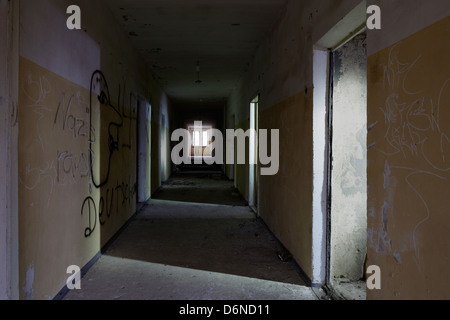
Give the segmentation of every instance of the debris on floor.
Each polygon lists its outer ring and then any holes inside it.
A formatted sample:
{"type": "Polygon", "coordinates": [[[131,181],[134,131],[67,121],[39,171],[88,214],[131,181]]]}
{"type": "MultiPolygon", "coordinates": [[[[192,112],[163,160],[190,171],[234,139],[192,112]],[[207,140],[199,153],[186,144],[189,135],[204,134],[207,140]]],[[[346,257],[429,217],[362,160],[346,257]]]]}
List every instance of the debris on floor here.
{"type": "Polygon", "coordinates": [[[293,257],[292,258],[292,254],[289,251],[285,250],[284,251],[278,252],[278,258],[283,262],[287,262],[291,261],[293,257]]]}

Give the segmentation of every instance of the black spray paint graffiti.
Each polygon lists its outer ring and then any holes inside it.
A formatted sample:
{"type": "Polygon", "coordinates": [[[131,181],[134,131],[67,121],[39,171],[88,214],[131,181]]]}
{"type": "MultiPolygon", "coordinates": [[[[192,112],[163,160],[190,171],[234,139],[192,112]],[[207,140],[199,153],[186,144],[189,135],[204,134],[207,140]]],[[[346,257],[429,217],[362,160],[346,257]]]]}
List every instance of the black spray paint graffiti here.
{"type": "MultiPolygon", "coordinates": [[[[89,132],[89,171],[92,185],[97,189],[105,187],[110,181],[112,162],[114,154],[122,148],[132,149],[133,145],[132,137],[133,127],[137,118],[135,117],[136,112],[137,98],[132,92],[130,95],[130,107],[127,113],[125,106],[125,93],[122,95],[122,90],[119,86],[118,104],[119,103],[117,107],[112,104],[108,84],[106,78],[102,72],[97,70],[93,74],[91,78],[90,91],[89,118],[89,125],[91,129],[89,132]],[[104,176],[96,175],[94,161],[95,161],[94,144],[96,139],[93,136],[94,129],[93,122],[94,103],[95,95],[100,105],[100,111],[109,113],[108,119],[113,119],[108,123],[107,140],[108,147],[107,164],[104,176]],[[125,130],[124,127],[125,121],[129,121],[129,140],[125,143],[121,143],[120,138],[120,132],[125,130]]],[[[131,183],[131,176],[128,182],[117,183],[114,187],[107,188],[105,197],[101,196],[98,207],[91,196],[87,197],[82,204],[81,215],[88,214],[88,226],[85,231],[85,237],[90,237],[93,233],[97,225],[97,212],[100,225],[105,225],[107,219],[111,217],[113,211],[118,212],[121,205],[131,204],[132,200],[137,193],[137,183],[131,183]]]]}
{"type": "Polygon", "coordinates": [[[116,210],[122,205],[123,207],[126,203],[131,204],[131,201],[137,193],[137,184],[131,185],[124,183],[118,184],[113,188],[108,188],[106,191],[106,196],[100,198],[99,211],[99,217],[101,225],[105,225],[106,221],[101,219],[106,212],[106,217],[110,218],[115,206],[116,210]]]}
{"type": "MultiPolygon", "coordinates": [[[[90,88],[91,92],[90,103],[90,115],[89,119],[91,128],[92,126],[92,115],[93,109],[92,96],[96,89],[100,89],[100,93],[97,98],[100,103],[101,107],[110,108],[120,120],[119,122],[111,121],[108,126],[108,144],[109,150],[108,163],[106,173],[106,177],[97,182],[94,173],[93,159],[92,152],[90,152],[90,170],[92,182],[96,188],[100,188],[106,185],[109,179],[111,168],[111,160],[114,152],[119,150],[119,130],[123,125],[123,119],[120,113],[111,103],[108,85],[105,77],[101,71],[95,71],[92,76],[90,88]]],[[[91,132],[88,140],[92,142],[91,132]]]]}
{"type": "Polygon", "coordinates": [[[81,215],[87,211],[88,217],[88,228],[87,226],[84,233],[85,237],[90,237],[94,231],[96,227],[97,221],[97,211],[95,202],[93,198],[91,197],[87,197],[84,201],[81,208],[81,215]],[[94,222],[93,226],[92,224],[92,219],[94,222]]]}

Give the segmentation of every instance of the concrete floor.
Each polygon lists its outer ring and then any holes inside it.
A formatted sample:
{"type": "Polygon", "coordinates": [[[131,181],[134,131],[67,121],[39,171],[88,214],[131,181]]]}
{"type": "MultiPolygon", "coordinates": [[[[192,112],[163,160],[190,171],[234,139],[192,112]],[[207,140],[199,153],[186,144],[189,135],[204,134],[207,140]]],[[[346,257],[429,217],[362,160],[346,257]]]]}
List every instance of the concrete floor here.
{"type": "Polygon", "coordinates": [[[316,291],[306,287],[293,260],[283,262],[278,258],[284,249],[251,210],[234,188],[233,183],[216,174],[178,174],[169,179],[151,201],[145,204],[135,217],[83,278],[81,283],[82,289],[69,292],[64,298],[68,300],[113,300],[117,299],[132,300],[316,300],[319,296],[316,291]]]}
{"type": "Polygon", "coordinates": [[[217,204],[235,206],[246,206],[247,202],[240,194],[238,190],[234,187],[234,183],[224,178],[223,174],[219,173],[209,173],[206,171],[197,173],[190,171],[184,173],[177,173],[165,182],[163,182],[162,188],[152,197],[155,199],[187,202],[217,204]]]}
{"type": "Polygon", "coordinates": [[[332,298],[339,300],[367,300],[366,289],[366,284],[363,280],[357,281],[351,281],[347,279],[336,279],[333,283],[333,288],[335,296],[332,298]]]}

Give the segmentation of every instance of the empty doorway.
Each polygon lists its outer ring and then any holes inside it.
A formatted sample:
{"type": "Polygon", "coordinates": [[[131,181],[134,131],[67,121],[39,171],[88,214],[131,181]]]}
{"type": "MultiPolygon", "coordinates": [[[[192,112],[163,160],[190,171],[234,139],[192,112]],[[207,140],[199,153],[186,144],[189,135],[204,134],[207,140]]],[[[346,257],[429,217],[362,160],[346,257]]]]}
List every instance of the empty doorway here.
{"type": "MultiPolygon", "coordinates": [[[[229,168],[229,176],[228,176],[230,180],[236,181],[235,173],[236,155],[236,145],[234,145],[234,160],[232,164],[227,164],[227,165],[229,168]]],[[[233,114],[231,118],[230,130],[231,129],[235,130],[235,115],[233,114]]]]}
{"type": "Polygon", "coordinates": [[[366,33],[364,32],[354,37],[344,45],[331,52],[329,116],[330,143],[329,175],[328,236],[329,282],[338,293],[347,298],[353,298],[357,299],[365,297],[364,269],[367,241],[367,120],[367,70],[366,33]]]}
{"type": "Polygon", "coordinates": [[[250,129],[249,152],[249,206],[256,212],[258,212],[257,207],[258,209],[258,129],[258,111],[259,97],[256,97],[251,101],[250,106],[250,129]]]}
{"type": "Polygon", "coordinates": [[[314,108],[313,112],[314,162],[313,223],[313,283],[319,286],[326,285],[336,298],[355,299],[362,300],[366,298],[365,273],[364,267],[367,247],[367,72],[366,33],[366,3],[363,1],[317,42],[313,52],[314,60],[314,108]]]}
{"type": "Polygon", "coordinates": [[[163,182],[167,180],[167,135],[166,118],[164,114],[161,117],[160,138],[160,169],[160,182],[163,182]]]}
{"type": "Polygon", "coordinates": [[[151,105],[144,99],[140,98],[138,102],[137,138],[138,152],[137,176],[138,198],[138,202],[141,203],[147,201],[151,195],[151,105]]]}

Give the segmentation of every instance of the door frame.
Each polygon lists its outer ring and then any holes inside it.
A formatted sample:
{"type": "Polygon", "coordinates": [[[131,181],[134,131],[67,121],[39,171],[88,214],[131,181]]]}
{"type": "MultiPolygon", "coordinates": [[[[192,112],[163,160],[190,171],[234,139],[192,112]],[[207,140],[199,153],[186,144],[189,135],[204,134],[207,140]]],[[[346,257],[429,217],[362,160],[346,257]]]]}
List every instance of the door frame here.
{"type": "Polygon", "coordinates": [[[248,201],[251,208],[258,214],[259,210],[258,211],[259,200],[258,202],[259,192],[259,145],[258,141],[259,119],[259,110],[260,96],[259,93],[256,97],[251,100],[250,105],[250,122],[249,127],[250,131],[249,144],[249,164],[248,168],[249,176],[249,197],[248,201]]]}

